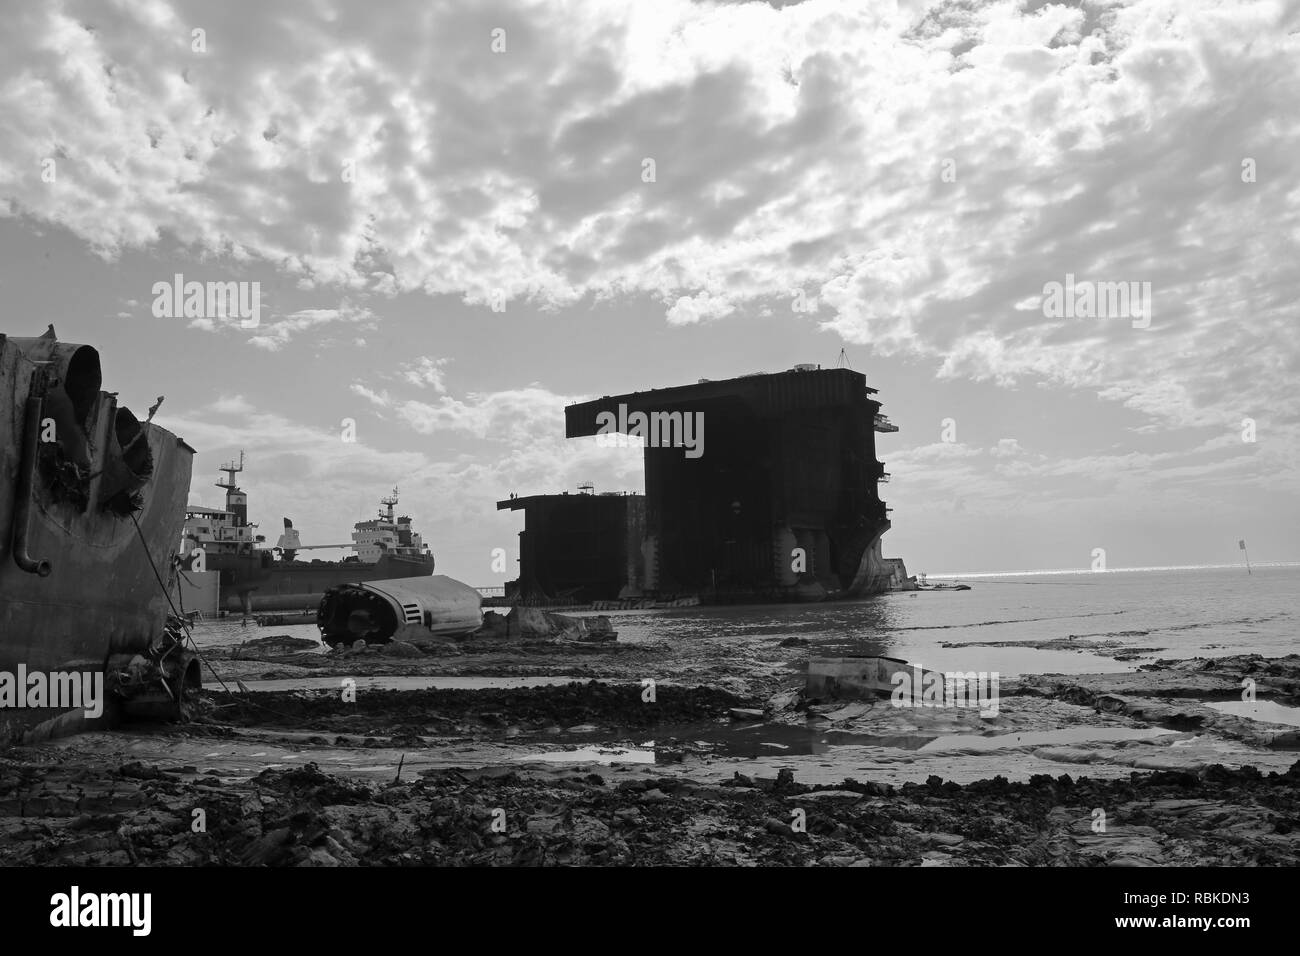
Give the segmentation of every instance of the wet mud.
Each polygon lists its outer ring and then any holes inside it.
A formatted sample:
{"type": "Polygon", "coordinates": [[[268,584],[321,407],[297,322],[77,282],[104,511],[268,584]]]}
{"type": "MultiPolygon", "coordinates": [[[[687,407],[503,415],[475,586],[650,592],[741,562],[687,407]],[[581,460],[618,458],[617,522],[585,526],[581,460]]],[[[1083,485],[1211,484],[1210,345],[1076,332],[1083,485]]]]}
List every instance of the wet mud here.
{"type": "Polygon", "coordinates": [[[760,779],[738,774],[720,784],[629,771],[431,770],[414,779],[375,785],[323,773],[315,764],[287,770],[267,770],[241,783],[185,781],[179,774],[138,763],[89,770],[6,762],[6,785],[0,797],[0,857],[10,864],[305,866],[372,865],[828,865],[841,866],[1032,865],[1296,865],[1300,859],[1300,761],[1283,774],[1212,767],[1198,773],[1159,772],[1106,781],[1040,776],[1019,784],[1000,777],[963,786],[938,778],[898,787],[848,779],[833,785],[805,786],[788,773],[760,779]],[[202,813],[203,830],[195,832],[196,810],[202,813]]]}
{"type": "Polygon", "coordinates": [[[0,751],[0,864],[364,865],[1294,865],[1300,861],[1300,765],[1293,711],[1300,702],[1300,655],[1268,660],[1254,655],[1153,663],[1130,673],[1034,675],[1004,682],[997,713],[899,708],[884,700],[816,700],[802,694],[805,647],[773,641],[682,650],[654,644],[463,651],[326,653],[292,641],[277,641],[208,655],[224,684],[209,679],[194,720],[184,725],[143,725],[0,751]],[[468,682],[457,686],[409,686],[413,680],[468,682]]]}

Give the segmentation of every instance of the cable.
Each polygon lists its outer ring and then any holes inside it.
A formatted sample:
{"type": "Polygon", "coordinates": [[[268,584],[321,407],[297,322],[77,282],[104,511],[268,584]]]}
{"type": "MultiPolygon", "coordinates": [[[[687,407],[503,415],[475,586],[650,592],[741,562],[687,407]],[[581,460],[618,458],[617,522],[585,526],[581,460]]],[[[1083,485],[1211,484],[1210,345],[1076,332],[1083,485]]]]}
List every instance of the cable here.
{"type": "MultiPolygon", "coordinates": [[[[188,620],[180,613],[172,600],[170,592],[164,583],[154,561],[135,513],[131,511],[130,515],[155,578],[168,602],[173,614],[177,619],[195,655],[211,672],[221,686],[235,702],[240,700],[202,654],[193,638],[188,620]]],[[[280,712],[250,699],[244,699],[242,703],[262,709],[277,716],[296,721],[295,716],[280,712]]]]}

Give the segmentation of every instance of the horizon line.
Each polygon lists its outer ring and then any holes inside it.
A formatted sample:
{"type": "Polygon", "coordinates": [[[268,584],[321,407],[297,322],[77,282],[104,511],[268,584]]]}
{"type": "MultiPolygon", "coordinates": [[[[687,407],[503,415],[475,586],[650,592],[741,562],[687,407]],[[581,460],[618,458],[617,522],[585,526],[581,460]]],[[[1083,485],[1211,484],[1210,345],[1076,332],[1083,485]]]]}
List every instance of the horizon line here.
{"type": "MultiPolygon", "coordinates": [[[[1125,567],[1101,569],[1079,568],[1003,571],[955,572],[925,573],[927,578],[973,578],[1080,574],[1105,574],[1135,572],[1196,570],[1246,569],[1246,565],[1241,563],[1231,564],[1125,567]]],[[[1250,568],[1300,567],[1300,561],[1277,561],[1273,562],[1257,562],[1250,564],[1250,568]]]]}

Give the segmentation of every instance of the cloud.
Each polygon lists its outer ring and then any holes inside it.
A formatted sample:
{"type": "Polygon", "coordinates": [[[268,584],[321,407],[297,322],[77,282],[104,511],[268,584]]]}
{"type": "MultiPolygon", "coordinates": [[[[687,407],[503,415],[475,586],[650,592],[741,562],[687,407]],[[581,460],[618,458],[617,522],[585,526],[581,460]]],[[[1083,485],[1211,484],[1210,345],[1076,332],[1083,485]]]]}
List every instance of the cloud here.
{"type": "MultiPolygon", "coordinates": [[[[1100,5],[923,2],[889,5],[820,0],[785,6],[656,0],[633,4],[387,4],[384,16],[337,0],[323,0],[292,20],[266,5],[201,6],[158,2],[92,8],[61,2],[12,10],[0,43],[0,215],[62,225],[107,258],[174,243],[199,255],[274,269],[307,290],[327,289],[358,303],[401,293],[449,294],[483,306],[499,295],[558,311],[588,297],[607,302],[641,295],[664,304],[667,324],[741,323],[769,308],[788,309],[792,289],[807,289],[821,305],[810,321],[881,356],[914,359],[944,378],[1089,391],[1144,415],[1149,430],[1231,427],[1245,414],[1268,415],[1270,443],[1254,464],[1295,480],[1300,416],[1293,385],[1300,368],[1293,307],[1299,295],[1300,187],[1290,172],[1300,151],[1300,76],[1293,67],[1300,45],[1285,6],[1266,0],[1223,6],[1211,0],[1138,0],[1100,5]],[[1114,318],[1047,319],[1038,303],[1044,285],[1070,274],[1093,282],[1151,282],[1155,315],[1148,330],[1114,318]],[[492,28],[506,30],[507,51],[491,52],[492,28]],[[192,50],[193,27],[206,29],[206,52],[192,50]]],[[[530,439],[520,422],[554,427],[558,396],[542,388],[452,398],[437,359],[396,376],[440,396],[430,403],[357,392],[417,432],[530,439]]],[[[366,306],[338,307],[278,317],[248,339],[266,352],[346,322],[361,331],[380,321],[366,306]]],[[[1019,454],[1001,459],[1007,467],[1035,467],[1019,454]]]]}
{"type": "Polygon", "coordinates": [[[390,406],[392,399],[385,393],[375,391],[359,383],[354,383],[348,387],[351,392],[364,398],[373,404],[381,408],[386,408],[390,406]]]}
{"type": "Polygon", "coordinates": [[[206,406],[211,411],[223,414],[248,414],[255,411],[255,407],[241,395],[224,396],[206,406]]]}
{"type": "Polygon", "coordinates": [[[418,387],[432,387],[437,393],[446,393],[446,388],[442,369],[450,360],[445,358],[433,359],[426,356],[421,356],[414,362],[401,365],[401,375],[405,381],[418,387]]]}
{"type": "MultiPolygon", "coordinates": [[[[377,430],[360,425],[355,442],[341,440],[339,430],[295,419],[276,410],[260,410],[239,394],[170,416],[162,424],[203,451],[194,462],[195,485],[205,487],[202,476],[243,451],[247,460],[241,484],[249,494],[252,520],[277,523],[282,516],[291,516],[307,543],[348,542],[354,521],[369,514],[380,496],[396,484],[400,489],[403,511],[415,515],[417,528],[433,546],[441,568],[451,554],[469,583],[490,583],[490,547],[513,547],[514,524],[494,507],[512,491],[532,493],[575,489],[580,482],[593,481],[600,490],[637,490],[642,486],[640,450],[598,448],[594,440],[568,441],[554,410],[577,399],[533,387],[426,403],[407,402],[355,382],[350,391],[389,413],[410,420],[412,428],[464,440],[467,446],[453,453],[445,443],[399,441],[396,448],[385,447],[377,430]]],[[[218,497],[209,493],[203,504],[217,505],[218,497]]]]}
{"type": "Polygon", "coordinates": [[[475,437],[515,443],[529,443],[545,437],[563,439],[564,406],[579,400],[573,397],[558,395],[536,386],[485,393],[470,393],[463,399],[445,395],[436,402],[398,399],[385,391],[377,391],[361,383],[353,383],[349,390],[380,408],[391,411],[417,433],[428,435],[438,432],[459,432],[475,437]]]}
{"type": "Polygon", "coordinates": [[[1162,452],[1126,452],[1070,456],[1049,454],[1010,438],[1001,438],[989,447],[941,442],[898,451],[889,456],[890,484],[881,487],[897,510],[917,517],[925,513],[932,502],[965,499],[972,510],[987,515],[1030,513],[1052,518],[1101,503],[1158,503],[1163,508],[1214,509],[1222,504],[1224,483],[1249,490],[1251,495],[1287,493],[1295,453],[1283,443],[1249,444],[1235,436],[1210,438],[1195,446],[1162,452]]]}
{"type": "Polygon", "coordinates": [[[363,327],[373,326],[376,317],[367,309],[355,306],[346,300],[336,309],[320,309],[300,310],[262,327],[260,332],[248,338],[248,344],[267,351],[278,352],[298,334],[335,322],[353,323],[363,327]]]}
{"type": "Polygon", "coordinates": [[[735,311],[735,306],[724,297],[713,295],[707,292],[702,292],[693,297],[680,297],[667,312],[666,317],[670,324],[681,325],[722,318],[735,311]]]}

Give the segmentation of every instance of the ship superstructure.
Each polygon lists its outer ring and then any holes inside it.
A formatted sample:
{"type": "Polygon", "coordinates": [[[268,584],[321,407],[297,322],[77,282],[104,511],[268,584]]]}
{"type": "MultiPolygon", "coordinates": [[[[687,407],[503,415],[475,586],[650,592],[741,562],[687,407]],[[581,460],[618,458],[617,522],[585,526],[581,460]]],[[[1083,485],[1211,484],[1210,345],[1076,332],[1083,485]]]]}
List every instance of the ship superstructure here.
{"type": "Polygon", "coordinates": [[[434,558],[418,533],[413,530],[410,516],[396,516],[397,493],[382,498],[378,518],[356,523],[351,544],[303,544],[290,519],[284,518],[284,531],[274,547],[265,547],[265,536],[256,533],[258,525],[248,521],[248,495],[237,484],[234,477],[243,470],[244,460],[242,452],[237,465],[233,460],[219,468],[227,477],[215,485],[225,491],[224,509],[187,505],[181,556],[189,570],[220,572],[218,608],[225,611],[300,610],[314,606],[330,586],[434,574],[434,558]],[[298,559],[299,551],[344,548],[355,552],[338,561],[298,559]]]}
{"type": "Polygon", "coordinates": [[[180,553],[186,554],[195,548],[201,548],[207,555],[249,553],[265,538],[255,534],[258,525],[247,522],[247,495],[236,485],[234,476],[243,470],[244,457],[242,451],[237,465],[234,461],[222,465],[219,470],[226,473],[226,480],[217,482],[216,487],[226,490],[226,509],[217,509],[187,504],[183,533],[186,538],[180,553]]]}
{"type": "Polygon", "coordinates": [[[392,494],[382,498],[380,503],[384,507],[375,519],[357,522],[352,533],[353,543],[357,558],[363,563],[374,564],[385,554],[394,554],[417,557],[423,552],[422,536],[412,530],[412,519],[408,516],[395,516],[395,507],[399,503],[398,490],[394,488],[392,494]]]}

